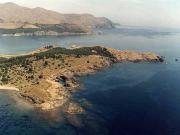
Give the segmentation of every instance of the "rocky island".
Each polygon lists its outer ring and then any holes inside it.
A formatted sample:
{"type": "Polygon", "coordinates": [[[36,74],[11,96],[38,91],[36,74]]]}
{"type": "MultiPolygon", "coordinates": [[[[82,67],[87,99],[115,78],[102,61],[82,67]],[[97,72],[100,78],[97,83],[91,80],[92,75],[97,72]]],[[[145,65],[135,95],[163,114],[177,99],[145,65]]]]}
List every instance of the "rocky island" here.
{"type": "MultiPolygon", "coordinates": [[[[109,67],[114,63],[130,61],[131,62],[163,62],[163,59],[159,56],[153,53],[142,53],[131,51],[122,51],[110,48],[100,46],[86,47],[77,47],[68,49],[66,48],[51,46],[51,45],[39,49],[35,51],[26,54],[16,55],[1,55],[0,60],[0,83],[2,88],[9,87],[14,88],[19,90],[18,92],[21,96],[23,98],[37,107],[43,110],[47,110],[62,106],[71,100],[71,93],[75,91],[80,85],[76,77],[78,77],[92,73],[104,68],[109,67]]],[[[82,108],[75,103],[70,102],[66,110],[70,114],[83,112],[83,108],[82,108]]]]}

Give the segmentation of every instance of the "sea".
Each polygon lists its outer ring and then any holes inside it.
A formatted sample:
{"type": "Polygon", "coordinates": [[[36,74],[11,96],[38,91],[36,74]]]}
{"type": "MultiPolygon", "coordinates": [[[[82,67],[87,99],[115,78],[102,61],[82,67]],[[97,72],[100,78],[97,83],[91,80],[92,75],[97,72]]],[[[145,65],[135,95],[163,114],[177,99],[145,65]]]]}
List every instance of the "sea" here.
{"type": "Polygon", "coordinates": [[[153,52],[165,57],[165,62],[161,63],[150,63],[146,62],[134,63],[128,62],[115,64],[94,74],[81,77],[79,80],[83,86],[78,91],[72,94],[74,102],[78,103],[84,108],[85,112],[81,114],[73,115],[68,115],[62,112],[60,107],[54,111],[43,112],[34,108],[22,99],[19,99],[17,92],[7,91],[0,91],[0,135],[180,135],[180,29],[144,27],[124,26],[119,26],[118,28],[110,29],[96,29],[93,35],[70,36],[52,37],[0,37],[0,54],[15,54],[28,52],[47,45],[55,45],[68,48],[72,45],[92,46],[99,45],[110,47],[122,50],[132,50],[142,52],[153,52]]]}

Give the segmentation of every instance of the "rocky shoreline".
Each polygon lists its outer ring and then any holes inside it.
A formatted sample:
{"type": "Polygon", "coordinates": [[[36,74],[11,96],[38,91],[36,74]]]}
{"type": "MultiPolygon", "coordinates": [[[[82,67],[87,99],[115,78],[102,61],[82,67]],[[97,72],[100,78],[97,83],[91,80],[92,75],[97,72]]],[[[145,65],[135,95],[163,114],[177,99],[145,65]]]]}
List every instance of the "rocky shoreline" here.
{"type": "MultiPolygon", "coordinates": [[[[1,64],[1,72],[5,71],[4,66],[10,65],[6,72],[8,77],[7,83],[12,86],[18,88],[21,96],[33,104],[37,107],[45,111],[51,110],[68,104],[65,110],[66,113],[72,114],[76,114],[83,113],[84,109],[78,104],[72,101],[72,92],[76,92],[76,89],[81,86],[77,78],[85,75],[94,73],[105,68],[111,67],[111,65],[116,63],[129,61],[130,62],[164,62],[163,58],[153,53],[142,53],[131,51],[122,51],[110,48],[107,48],[99,46],[93,47],[83,47],[72,49],[68,49],[57,47],[53,47],[42,49],[44,51],[35,51],[35,53],[30,53],[27,55],[13,57],[8,59],[1,62],[2,64],[4,61],[4,65],[1,64]],[[16,60],[16,63],[12,65],[11,59],[16,60]],[[17,77],[20,80],[16,80],[17,77]],[[17,75],[21,74],[21,76],[17,75]]],[[[3,81],[7,79],[2,78],[0,83],[4,83],[3,81]]]]}
{"type": "MultiPolygon", "coordinates": [[[[50,82],[54,84],[54,86],[60,86],[58,87],[57,87],[57,91],[62,90],[75,91],[76,89],[81,87],[81,85],[79,81],[78,83],[77,77],[81,77],[86,75],[95,73],[105,68],[110,68],[113,64],[121,62],[128,62],[126,61],[133,62],[162,62],[164,61],[162,57],[158,56],[154,56],[156,55],[152,53],[144,53],[140,54],[136,52],[124,51],[118,51],[114,49],[110,48],[109,47],[109,51],[116,55],[116,60],[107,61],[97,66],[91,66],[86,70],[82,72],[68,71],[63,73],[63,74],[56,76],[50,79],[53,80],[50,82]],[[121,58],[123,57],[117,55],[121,55],[123,53],[133,53],[133,58],[131,57],[121,58]],[[62,83],[59,85],[60,82],[63,82],[63,86],[62,83]]],[[[67,99],[61,98],[57,96],[58,97],[56,101],[54,102],[44,103],[37,106],[43,110],[47,110],[56,108],[62,106],[66,101],[67,103],[69,99],[67,99]],[[60,101],[59,103],[58,98],[61,100],[63,99],[64,102],[60,101]]],[[[72,114],[74,114],[83,113],[84,109],[79,106],[78,104],[70,102],[69,105],[69,107],[67,109],[67,113],[72,114]]],[[[69,94],[68,96],[67,94],[66,96],[70,98],[69,94]]],[[[64,91],[63,93],[65,93],[64,91]]],[[[52,90],[51,91],[52,93],[52,90]]]]}
{"type": "Polygon", "coordinates": [[[77,91],[77,89],[81,88],[81,85],[77,78],[78,76],[78,78],[86,75],[95,73],[105,68],[109,68],[113,63],[112,62],[108,62],[101,65],[93,67],[92,65],[88,70],[81,72],[69,71],[65,71],[63,74],[54,76],[48,80],[47,81],[51,83],[52,83],[53,87],[48,90],[52,95],[54,97],[53,100],[48,102],[37,105],[37,107],[42,109],[43,110],[49,110],[54,109],[63,105],[68,102],[69,104],[68,108],[67,108],[66,112],[70,114],[74,114],[83,113],[84,109],[81,107],[76,103],[70,102],[71,97],[71,93],[77,91]],[[60,95],[59,93],[60,91],[60,95]]]}

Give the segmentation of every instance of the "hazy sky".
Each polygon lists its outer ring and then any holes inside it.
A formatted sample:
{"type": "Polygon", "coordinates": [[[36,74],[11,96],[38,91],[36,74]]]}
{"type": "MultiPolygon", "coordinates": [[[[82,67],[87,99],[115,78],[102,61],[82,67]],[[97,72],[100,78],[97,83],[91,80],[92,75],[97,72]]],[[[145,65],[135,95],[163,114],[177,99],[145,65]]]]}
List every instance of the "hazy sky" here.
{"type": "Polygon", "coordinates": [[[43,7],[49,9],[58,11],[64,13],[89,13],[93,14],[97,16],[103,16],[107,17],[116,22],[127,25],[149,26],[168,27],[180,27],[180,0],[0,0],[1,3],[8,2],[13,2],[24,6],[33,7],[38,7],[36,6],[43,7]]]}

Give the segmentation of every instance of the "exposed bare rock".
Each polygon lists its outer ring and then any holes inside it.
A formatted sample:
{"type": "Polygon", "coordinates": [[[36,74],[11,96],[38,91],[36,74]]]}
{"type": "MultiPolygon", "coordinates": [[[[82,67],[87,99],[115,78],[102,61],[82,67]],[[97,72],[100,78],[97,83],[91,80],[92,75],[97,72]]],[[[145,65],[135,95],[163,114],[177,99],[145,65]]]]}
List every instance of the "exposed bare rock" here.
{"type": "Polygon", "coordinates": [[[66,112],[70,114],[80,114],[84,112],[84,109],[81,107],[76,103],[70,103],[68,107],[66,112]]]}
{"type": "Polygon", "coordinates": [[[110,48],[107,49],[116,57],[119,62],[127,61],[138,62],[143,61],[154,62],[158,62],[156,61],[162,62],[164,61],[163,58],[153,53],[149,52],[142,53],[133,51],[122,51],[110,48]]]}
{"type": "Polygon", "coordinates": [[[67,115],[67,119],[70,124],[76,127],[80,128],[84,127],[83,123],[82,118],[77,117],[77,115],[67,115]]]}

